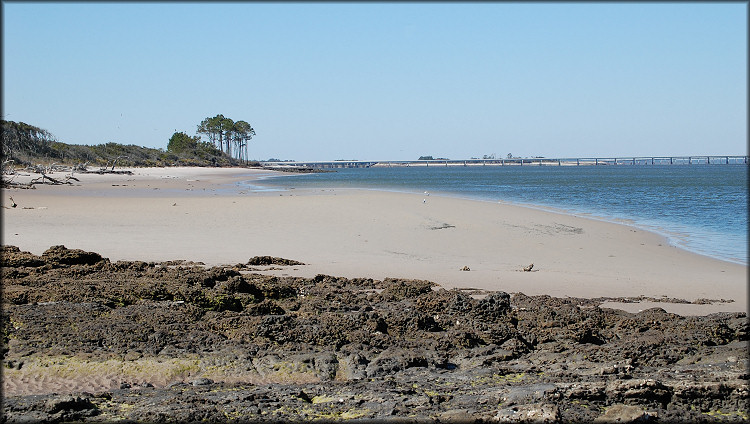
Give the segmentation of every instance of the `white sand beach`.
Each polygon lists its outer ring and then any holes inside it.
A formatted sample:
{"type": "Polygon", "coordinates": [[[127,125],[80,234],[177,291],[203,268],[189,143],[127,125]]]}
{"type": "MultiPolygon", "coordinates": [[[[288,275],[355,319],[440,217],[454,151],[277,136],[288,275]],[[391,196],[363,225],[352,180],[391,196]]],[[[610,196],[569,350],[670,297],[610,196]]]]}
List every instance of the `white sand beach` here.
{"type": "Polygon", "coordinates": [[[689,304],[658,302],[604,304],[633,312],[655,306],[674,313],[700,315],[722,311],[748,311],[747,267],[702,256],[671,246],[664,237],[632,227],[518,206],[437,196],[413,194],[360,190],[291,190],[280,192],[252,191],[236,182],[272,175],[272,171],[231,168],[136,168],[133,175],[74,174],[81,181],[72,186],[39,186],[35,189],[8,189],[3,191],[3,242],[38,255],[54,244],[97,252],[111,260],[157,261],[179,259],[204,262],[208,265],[241,263],[256,255],[271,255],[302,261],[308,265],[268,271],[279,275],[312,276],[319,274],[380,279],[394,277],[431,280],[446,288],[471,288],[563,297],[636,297],[733,300],[729,303],[689,304]],[[533,263],[533,271],[523,273],[522,268],[533,263]],[[11,209],[10,196],[17,206],[11,209]]]}

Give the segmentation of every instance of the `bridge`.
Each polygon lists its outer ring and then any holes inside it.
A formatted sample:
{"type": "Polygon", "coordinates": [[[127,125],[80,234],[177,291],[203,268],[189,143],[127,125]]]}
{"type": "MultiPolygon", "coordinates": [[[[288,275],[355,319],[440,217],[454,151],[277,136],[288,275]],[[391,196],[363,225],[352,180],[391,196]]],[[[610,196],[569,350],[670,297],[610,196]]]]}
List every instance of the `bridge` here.
{"type": "Polygon", "coordinates": [[[724,155],[722,156],[676,156],[663,157],[654,156],[632,157],[592,158],[517,158],[495,159],[474,159],[452,160],[446,159],[402,161],[364,161],[350,160],[344,161],[278,162],[260,162],[263,166],[271,168],[308,168],[323,169],[346,168],[392,167],[431,166],[587,166],[620,165],[642,166],[647,165],[747,165],[748,156],[736,156],[724,155]]]}

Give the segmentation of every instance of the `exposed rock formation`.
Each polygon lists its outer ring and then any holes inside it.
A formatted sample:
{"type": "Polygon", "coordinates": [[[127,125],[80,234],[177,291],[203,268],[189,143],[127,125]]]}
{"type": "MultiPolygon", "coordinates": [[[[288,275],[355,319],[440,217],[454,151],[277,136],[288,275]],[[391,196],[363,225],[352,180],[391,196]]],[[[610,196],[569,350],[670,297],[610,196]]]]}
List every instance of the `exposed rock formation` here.
{"type": "Polygon", "coordinates": [[[745,314],[715,314],[704,317],[681,317],[657,308],[634,314],[599,308],[593,300],[493,292],[484,296],[471,296],[459,290],[444,290],[427,281],[392,279],[348,279],[322,275],[312,278],[280,278],[250,273],[243,265],[208,268],[188,263],[112,262],[94,253],[54,246],[39,257],[8,245],[2,249],[5,417],[7,421],[206,421],[210,422],[333,419],[414,419],[434,421],[530,422],[743,421],[748,419],[748,322],[745,314]]]}

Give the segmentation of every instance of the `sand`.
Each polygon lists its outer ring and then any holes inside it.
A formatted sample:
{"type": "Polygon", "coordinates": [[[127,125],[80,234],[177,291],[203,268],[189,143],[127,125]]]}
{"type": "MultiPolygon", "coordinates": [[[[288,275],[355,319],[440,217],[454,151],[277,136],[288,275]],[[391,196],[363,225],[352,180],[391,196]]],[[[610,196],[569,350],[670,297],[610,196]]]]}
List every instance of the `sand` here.
{"type": "Polygon", "coordinates": [[[436,196],[364,190],[319,190],[253,191],[251,186],[236,183],[274,175],[273,171],[223,168],[133,168],[134,175],[74,175],[81,180],[73,186],[39,186],[34,190],[10,189],[3,191],[3,242],[39,255],[53,244],[97,252],[109,259],[155,261],[180,259],[204,262],[208,265],[235,264],[261,254],[300,260],[308,265],[265,272],[281,275],[312,276],[319,274],[380,279],[394,277],[431,280],[446,288],[460,287],[562,297],[632,297],[733,300],[708,304],[686,304],[659,302],[629,303],[608,302],[604,305],[633,312],[655,306],[683,315],[748,311],[747,266],[717,260],[674,247],[662,236],[625,225],[513,205],[436,196]],[[535,266],[530,273],[521,270],[532,262],[535,266]],[[9,197],[18,205],[11,209],[9,197]]]}

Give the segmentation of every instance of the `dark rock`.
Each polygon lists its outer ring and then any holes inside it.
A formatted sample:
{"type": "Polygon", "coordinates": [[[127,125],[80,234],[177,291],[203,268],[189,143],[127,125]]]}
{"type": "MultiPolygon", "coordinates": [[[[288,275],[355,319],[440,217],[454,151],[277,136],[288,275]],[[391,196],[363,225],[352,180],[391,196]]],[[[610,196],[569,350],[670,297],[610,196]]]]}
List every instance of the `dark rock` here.
{"type": "MultiPolygon", "coordinates": [[[[654,308],[637,314],[598,308],[593,300],[492,292],[478,301],[462,290],[434,290],[432,283],[416,280],[351,279],[322,275],[313,278],[275,277],[247,273],[239,267],[203,267],[140,262],[111,262],[96,255],[55,246],[39,257],[6,245],[3,249],[3,313],[0,317],[6,377],[19,378],[49,367],[49,379],[61,368],[122,361],[123,366],[153,364],[152,384],[146,383],[99,394],[5,396],[2,420],[10,422],[111,421],[147,422],[166,421],[308,421],[337,419],[493,422],[514,421],[591,422],[597,419],[657,419],[661,422],[692,421],[746,421],[748,417],[747,360],[748,320],[744,313],[683,317],[654,308]],[[195,377],[227,375],[222,384],[195,377]],[[161,388],[156,382],[174,382],[161,388]],[[183,371],[173,364],[187,364],[183,371]]],[[[122,375],[121,381],[133,381],[133,377],[122,375]]]]}
{"type": "Polygon", "coordinates": [[[256,316],[275,315],[284,315],[286,312],[275,300],[266,299],[257,304],[252,304],[245,308],[245,310],[248,314],[256,316]]]}
{"type": "Polygon", "coordinates": [[[37,267],[44,265],[45,261],[39,257],[28,252],[22,252],[17,246],[2,245],[4,246],[0,246],[0,266],[5,267],[37,267]]]}
{"type": "Polygon", "coordinates": [[[383,282],[384,289],[381,295],[383,298],[396,301],[408,298],[415,298],[423,294],[431,292],[434,284],[428,281],[420,280],[406,280],[390,278],[386,278],[383,282]]]}
{"type": "Polygon", "coordinates": [[[475,421],[474,412],[468,409],[455,409],[442,412],[438,417],[439,422],[448,422],[469,423],[475,421]]]}
{"type": "Polygon", "coordinates": [[[380,377],[393,374],[399,371],[414,367],[434,367],[439,364],[443,364],[446,362],[437,352],[418,349],[404,349],[391,347],[381,353],[370,362],[366,368],[366,374],[368,378],[376,377],[380,377]]]}
{"type": "Polygon", "coordinates": [[[63,397],[53,398],[47,401],[45,405],[44,411],[50,414],[53,414],[64,411],[79,411],[91,409],[96,409],[95,405],[88,398],[84,398],[71,396],[61,396],[63,397]]]}
{"type": "Polygon", "coordinates": [[[92,252],[88,252],[78,249],[67,249],[63,244],[51,247],[44,252],[41,257],[46,263],[56,267],[60,266],[79,265],[92,265],[105,260],[98,253],[92,252]]]}
{"type": "Polygon", "coordinates": [[[555,423],[560,422],[560,414],[558,405],[541,403],[535,404],[521,405],[500,409],[494,419],[494,421],[502,423],[516,423],[523,422],[546,423],[555,423]]]}
{"type": "Polygon", "coordinates": [[[256,256],[248,260],[247,265],[250,266],[275,265],[291,266],[296,265],[306,265],[303,263],[298,261],[276,257],[266,256],[256,256]]]}
{"type": "Polygon", "coordinates": [[[616,404],[607,408],[605,412],[594,420],[595,423],[639,423],[652,421],[655,417],[650,414],[639,407],[630,405],[616,404]]]}
{"type": "Polygon", "coordinates": [[[485,320],[490,320],[490,321],[502,319],[506,313],[510,310],[510,296],[504,292],[496,292],[488,295],[477,303],[472,312],[477,316],[485,320]]]}

